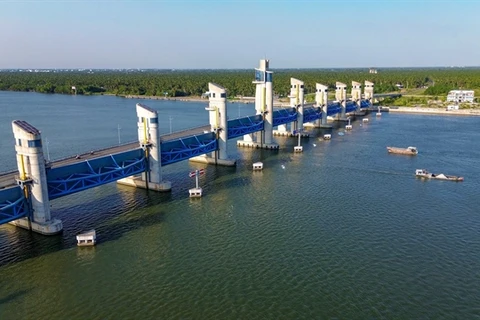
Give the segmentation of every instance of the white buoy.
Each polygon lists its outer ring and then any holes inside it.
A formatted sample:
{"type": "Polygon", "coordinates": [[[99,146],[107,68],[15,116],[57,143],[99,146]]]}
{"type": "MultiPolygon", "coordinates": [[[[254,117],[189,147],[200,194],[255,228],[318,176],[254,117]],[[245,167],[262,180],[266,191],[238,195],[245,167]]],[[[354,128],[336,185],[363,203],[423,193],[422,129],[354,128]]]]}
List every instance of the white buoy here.
{"type": "Polygon", "coordinates": [[[297,153],[303,152],[303,146],[301,146],[301,133],[302,132],[298,131],[298,145],[296,146],[294,146],[294,152],[297,153]]]}
{"type": "Polygon", "coordinates": [[[352,125],[350,123],[350,119],[348,119],[348,123],[345,127],[345,130],[352,130],[352,125]]]}
{"type": "Polygon", "coordinates": [[[324,134],[323,138],[325,139],[323,140],[330,140],[331,138],[331,134],[324,134]]]}
{"type": "Polygon", "coordinates": [[[281,165],[282,169],[285,169],[285,165],[281,164],[283,165],[281,165]]]}
{"type": "Polygon", "coordinates": [[[254,163],[253,164],[253,170],[256,171],[263,170],[263,163],[261,162],[256,162],[254,163]]]}
{"type": "Polygon", "coordinates": [[[317,144],[313,143],[313,146],[316,147],[316,145],[317,144]]]}
{"type": "Polygon", "coordinates": [[[193,189],[189,189],[189,194],[190,198],[198,198],[202,197],[202,190],[203,192],[202,188],[191,188],[193,189]]]}
{"type": "Polygon", "coordinates": [[[190,198],[198,198],[202,197],[202,193],[203,191],[201,187],[199,187],[199,176],[204,174],[205,173],[205,169],[200,169],[189,173],[189,177],[195,177],[196,181],[196,187],[191,189],[189,189],[189,194],[190,198]]]}
{"type": "Polygon", "coordinates": [[[361,120],[365,123],[369,122],[369,119],[368,118],[364,118],[361,120]]]}

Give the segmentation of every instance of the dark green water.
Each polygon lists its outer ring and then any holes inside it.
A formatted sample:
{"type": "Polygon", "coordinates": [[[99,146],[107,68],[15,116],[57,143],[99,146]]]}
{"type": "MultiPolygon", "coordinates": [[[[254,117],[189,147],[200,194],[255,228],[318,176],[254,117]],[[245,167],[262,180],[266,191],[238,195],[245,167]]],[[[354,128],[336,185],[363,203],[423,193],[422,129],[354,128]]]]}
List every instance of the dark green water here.
{"type": "MultiPolygon", "coordinates": [[[[173,183],[172,193],[162,194],[111,184],[52,201],[52,214],[63,221],[65,230],[61,236],[45,237],[9,226],[0,226],[0,319],[480,319],[480,182],[480,118],[385,114],[380,119],[370,115],[370,123],[353,122],[353,132],[337,135],[342,129],[333,130],[332,141],[320,141],[320,131],[311,131],[312,137],[304,140],[304,153],[293,154],[296,138],[275,138],[281,146],[280,151],[237,149],[233,140],[228,153],[239,160],[236,168],[208,166],[200,182],[205,191],[203,199],[189,200],[188,189],[195,185],[188,172],[203,165],[184,162],[165,167],[165,178],[173,183]],[[417,167],[466,177],[464,183],[418,180],[413,176],[417,167]],[[95,248],[76,248],[75,233],[96,228],[99,242],[95,248]],[[385,146],[415,146],[420,150],[417,157],[388,155],[385,146]],[[264,172],[252,172],[251,164],[260,160],[264,162],[264,172]]],[[[38,127],[49,141],[49,154],[56,158],[118,143],[118,123],[121,127],[121,141],[133,141],[136,137],[135,101],[111,97],[79,97],[0,92],[0,164],[4,170],[15,169],[14,144],[10,121],[14,119],[26,120],[38,127]]],[[[169,132],[169,116],[173,118],[173,131],[208,123],[205,104],[193,103],[142,101],[160,112],[162,131],[169,132]]],[[[253,105],[229,105],[230,118],[253,113],[253,105]]]]}

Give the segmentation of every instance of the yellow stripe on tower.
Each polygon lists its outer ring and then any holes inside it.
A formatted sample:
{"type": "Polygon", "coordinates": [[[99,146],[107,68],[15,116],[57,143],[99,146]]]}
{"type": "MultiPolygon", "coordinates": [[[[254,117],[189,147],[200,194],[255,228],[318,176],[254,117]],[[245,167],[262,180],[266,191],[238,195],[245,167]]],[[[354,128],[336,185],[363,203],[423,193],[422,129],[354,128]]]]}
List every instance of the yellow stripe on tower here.
{"type": "Polygon", "coordinates": [[[266,88],[264,85],[262,93],[262,111],[265,112],[266,108],[266,88]]]}

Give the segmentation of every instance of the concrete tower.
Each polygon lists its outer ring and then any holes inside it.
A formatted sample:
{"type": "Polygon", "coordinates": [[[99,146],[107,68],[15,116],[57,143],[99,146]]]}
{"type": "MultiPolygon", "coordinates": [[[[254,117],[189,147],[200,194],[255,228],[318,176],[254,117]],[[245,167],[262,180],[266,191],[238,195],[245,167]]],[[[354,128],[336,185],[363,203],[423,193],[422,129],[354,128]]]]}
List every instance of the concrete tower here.
{"type": "Polygon", "coordinates": [[[27,228],[39,233],[47,235],[51,235],[61,232],[63,228],[62,222],[57,219],[52,219],[50,211],[50,206],[48,192],[48,188],[45,165],[45,160],[43,155],[41,135],[40,131],[25,121],[16,120],[12,122],[12,127],[16,144],[15,146],[19,176],[18,183],[24,190],[25,196],[29,201],[31,205],[31,219],[24,218],[13,221],[12,224],[23,228],[27,228]]]}
{"type": "Polygon", "coordinates": [[[161,162],[161,145],[160,134],[158,124],[158,115],[157,111],[152,109],[145,105],[137,103],[136,105],[138,134],[139,145],[144,149],[148,167],[146,172],[142,173],[141,176],[134,176],[118,180],[118,183],[128,185],[159,191],[171,191],[171,182],[167,181],[163,181],[161,162]]]}
{"type": "Polygon", "coordinates": [[[206,155],[197,156],[189,159],[189,161],[196,162],[228,166],[234,166],[237,161],[228,158],[227,144],[228,136],[227,108],[226,104],[227,98],[227,92],[225,88],[215,83],[208,83],[209,91],[209,106],[204,109],[209,111],[209,123],[211,127],[211,131],[215,132],[218,143],[218,150],[211,153],[210,156],[206,155]]]}
{"type": "Polygon", "coordinates": [[[343,83],[340,82],[336,82],[336,88],[335,97],[337,101],[341,103],[342,109],[341,111],[339,120],[344,121],[346,120],[346,91],[347,85],[343,83]]]}
{"type": "Polygon", "coordinates": [[[291,78],[291,88],[289,97],[290,99],[290,103],[291,107],[297,108],[297,119],[296,123],[292,129],[292,134],[294,130],[303,130],[303,117],[304,95],[304,82],[295,78],[291,78]]]}
{"type": "Polygon", "coordinates": [[[373,83],[369,81],[365,81],[364,93],[365,99],[369,101],[370,106],[373,106],[374,88],[374,83],[373,83]]]}
{"type": "Polygon", "coordinates": [[[328,86],[326,86],[322,84],[316,83],[316,93],[315,97],[316,105],[322,109],[322,118],[318,120],[317,121],[316,125],[317,127],[326,128],[331,128],[332,126],[327,124],[327,118],[328,96],[328,86]]]}
{"type": "Polygon", "coordinates": [[[361,83],[353,81],[352,82],[352,89],[351,91],[352,99],[355,103],[357,106],[356,112],[361,110],[361,83]]]}
{"type": "Polygon", "coordinates": [[[273,72],[269,70],[269,60],[263,59],[260,62],[259,68],[255,68],[255,79],[252,83],[256,85],[255,102],[256,115],[262,115],[264,122],[264,128],[263,132],[257,132],[245,135],[242,141],[237,141],[237,146],[247,146],[270,149],[277,149],[278,145],[273,142],[273,72]]]}

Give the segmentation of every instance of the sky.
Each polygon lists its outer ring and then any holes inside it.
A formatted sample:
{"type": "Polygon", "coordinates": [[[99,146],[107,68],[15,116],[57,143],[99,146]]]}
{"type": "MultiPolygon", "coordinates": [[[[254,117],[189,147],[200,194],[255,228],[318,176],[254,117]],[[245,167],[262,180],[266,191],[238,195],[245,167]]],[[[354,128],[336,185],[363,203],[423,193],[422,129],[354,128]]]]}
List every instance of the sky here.
{"type": "Polygon", "coordinates": [[[260,59],[269,58],[271,68],[320,68],[480,66],[480,0],[279,0],[94,0],[30,0],[0,0],[0,69],[11,68],[145,68],[176,69],[232,69],[257,67],[260,59]]]}

